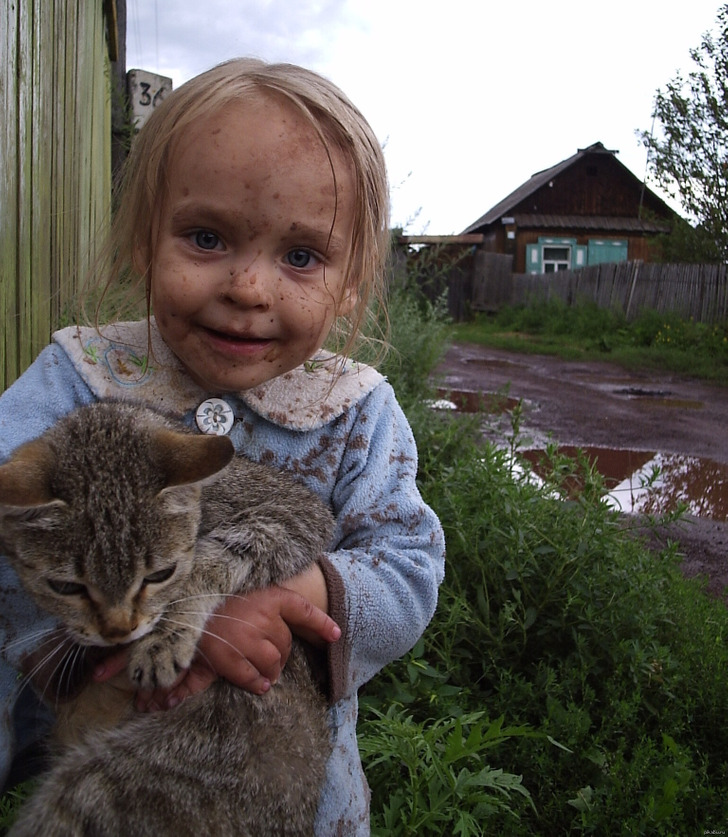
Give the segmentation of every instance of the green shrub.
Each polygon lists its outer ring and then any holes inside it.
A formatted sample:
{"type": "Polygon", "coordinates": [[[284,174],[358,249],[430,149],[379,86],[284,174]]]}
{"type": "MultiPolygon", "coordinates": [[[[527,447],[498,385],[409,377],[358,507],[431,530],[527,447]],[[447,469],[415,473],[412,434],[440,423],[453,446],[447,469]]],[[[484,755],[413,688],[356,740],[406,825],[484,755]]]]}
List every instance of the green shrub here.
{"type": "Polygon", "coordinates": [[[683,578],[675,545],[655,554],[606,504],[601,478],[583,457],[570,461],[549,450],[551,468],[544,484],[535,484],[518,459],[518,410],[514,414],[512,435],[498,447],[482,443],[476,421],[414,409],[409,415],[420,448],[420,483],[424,496],[441,517],[448,545],[447,571],[434,621],[416,648],[369,683],[362,698],[361,749],[372,790],[372,820],[375,833],[398,835],[449,833],[528,835],[584,834],[665,835],[694,834],[728,823],[728,693],[726,689],[728,610],[707,596],[699,583],[683,578]],[[445,759],[450,734],[467,742],[476,716],[478,742],[492,726],[502,734],[470,751],[462,766],[445,759]],[[503,770],[504,786],[482,785],[477,796],[453,782],[460,768],[471,778],[487,767],[487,776],[503,770]]]}

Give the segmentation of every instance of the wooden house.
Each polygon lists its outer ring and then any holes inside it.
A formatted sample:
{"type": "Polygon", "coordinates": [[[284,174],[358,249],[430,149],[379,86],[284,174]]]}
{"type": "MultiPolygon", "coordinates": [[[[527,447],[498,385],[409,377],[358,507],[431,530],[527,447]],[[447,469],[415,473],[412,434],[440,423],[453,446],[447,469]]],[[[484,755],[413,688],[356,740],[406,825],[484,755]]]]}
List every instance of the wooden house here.
{"type": "Polygon", "coordinates": [[[482,251],[513,256],[513,273],[547,273],[601,263],[639,260],[652,261],[654,239],[658,234],[668,232],[676,213],[617,159],[617,153],[597,142],[555,165],[535,174],[466,229],[463,234],[483,234],[482,251]]]}

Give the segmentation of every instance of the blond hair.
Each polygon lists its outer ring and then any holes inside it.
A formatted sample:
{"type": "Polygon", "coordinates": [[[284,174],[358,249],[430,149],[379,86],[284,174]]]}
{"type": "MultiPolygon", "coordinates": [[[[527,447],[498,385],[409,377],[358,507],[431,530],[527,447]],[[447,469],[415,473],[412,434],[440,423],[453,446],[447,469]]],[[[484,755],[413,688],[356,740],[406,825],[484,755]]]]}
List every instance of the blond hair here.
{"type": "Polygon", "coordinates": [[[345,354],[351,353],[361,333],[365,320],[376,307],[380,319],[384,311],[385,273],[389,250],[389,196],[385,162],[380,144],[364,117],[339,88],[315,72],[290,64],[270,64],[256,59],[240,58],[225,62],[195,77],[167,96],[153,112],[135,139],[125,167],[104,265],[107,292],[124,280],[130,281],[129,291],[140,298],[144,290],[149,314],[149,269],[154,253],[156,218],[166,185],[172,146],[188,127],[231,104],[245,100],[255,93],[282,97],[296,108],[314,127],[331,159],[331,148],[341,153],[350,164],[355,186],[355,212],[347,275],[357,291],[357,303],[346,317],[337,318],[335,351],[345,354]]]}

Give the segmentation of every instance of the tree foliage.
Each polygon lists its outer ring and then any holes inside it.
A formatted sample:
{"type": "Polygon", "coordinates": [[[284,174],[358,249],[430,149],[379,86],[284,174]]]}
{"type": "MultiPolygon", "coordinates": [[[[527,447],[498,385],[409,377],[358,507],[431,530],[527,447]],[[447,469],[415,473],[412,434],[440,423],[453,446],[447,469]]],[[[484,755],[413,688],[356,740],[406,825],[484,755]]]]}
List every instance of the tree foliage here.
{"type": "Polygon", "coordinates": [[[699,46],[689,51],[695,68],[685,76],[679,71],[666,87],[657,91],[653,112],[654,126],[652,131],[638,133],[649,154],[648,164],[656,182],[669,195],[679,200],[686,215],[699,228],[701,235],[708,243],[708,254],[711,250],[715,261],[716,250],[720,260],[728,260],[728,188],[726,180],[728,173],[728,3],[717,12],[716,32],[705,32],[699,46]]]}

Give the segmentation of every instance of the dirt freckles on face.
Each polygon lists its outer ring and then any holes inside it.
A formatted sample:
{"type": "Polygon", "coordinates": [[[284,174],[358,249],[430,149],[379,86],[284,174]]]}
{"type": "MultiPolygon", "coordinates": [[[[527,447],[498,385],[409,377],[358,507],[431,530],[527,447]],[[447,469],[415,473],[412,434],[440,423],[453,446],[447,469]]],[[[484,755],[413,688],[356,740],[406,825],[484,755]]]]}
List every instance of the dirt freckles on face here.
{"type": "Polygon", "coordinates": [[[510,433],[509,409],[522,402],[521,439],[524,447],[544,447],[547,442],[609,452],[634,452],[641,462],[667,462],[671,457],[679,461],[682,471],[695,470],[695,474],[681,474],[682,485],[689,486],[691,512],[678,524],[667,525],[650,536],[656,548],[670,540],[678,541],[685,574],[707,576],[710,592],[728,601],[724,591],[728,584],[728,439],[724,428],[728,411],[728,389],[669,373],[627,371],[609,362],[572,362],[546,356],[521,354],[459,343],[450,348],[436,374],[441,397],[468,409],[485,403],[492,411],[484,422],[485,434],[494,437],[510,433]]]}

